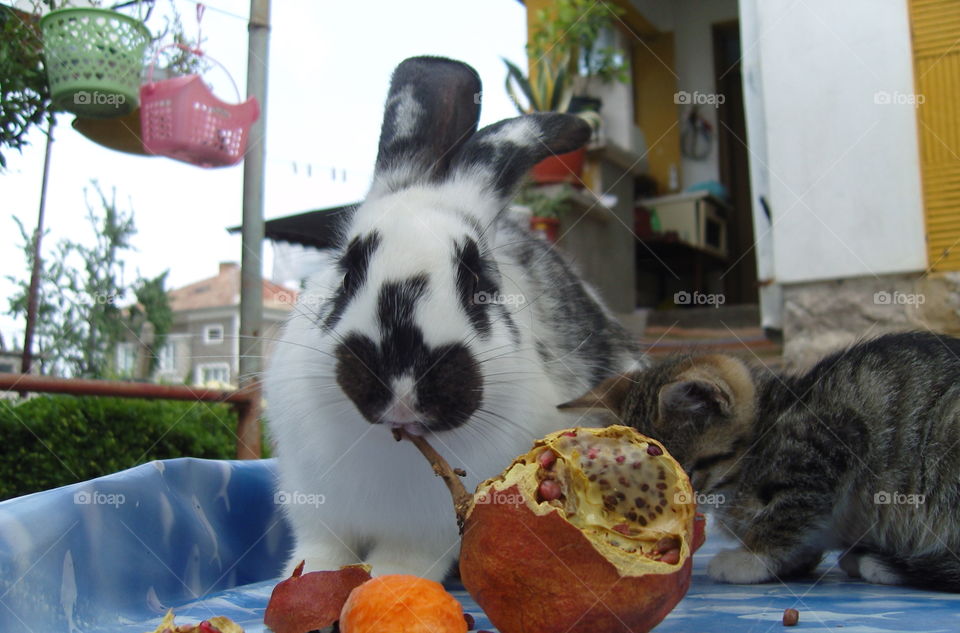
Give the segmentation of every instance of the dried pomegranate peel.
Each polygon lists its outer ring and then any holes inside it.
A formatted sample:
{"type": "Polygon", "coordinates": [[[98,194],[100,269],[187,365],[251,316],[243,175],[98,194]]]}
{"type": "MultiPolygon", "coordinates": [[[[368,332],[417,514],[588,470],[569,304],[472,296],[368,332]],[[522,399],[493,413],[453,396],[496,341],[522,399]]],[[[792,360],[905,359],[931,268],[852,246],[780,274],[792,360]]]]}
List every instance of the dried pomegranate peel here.
{"type": "MultiPolygon", "coordinates": [[[[691,573],[691,555],[703,541],[703,520],[696,513],[693,491],[687,475],[660,443],[623,425],[603,428],[580,428],[558,431],[534,443],[533,449],[515,460],[501,475],[481,483],[462,517],[463,530],[460,563],[461,580],[467,590],[501,633],[548,633],[553,631],[599,633],[648,631],[661,621],[688,591],[691,573]]],[[[463,506],[462,493],[450,487],[457,506],[463,506]]]]}
{"type": "Polygon", "coordinates": [[[304,633],[330,626],[339,618],[342,607],[353,589],[371,579],[370,567],[366,565],[348,565],[336,571],[320,571],[303,574],[304,562],[301,562],[287,579],[277,584],[272,593],[264,614],[264,624],[275,633],[304,633]]]}
{"type": "Polygon", "coordinates": [[[243,629],[237,624],[230,619],[224,616],[217,616],[201,622],[195,625],[176,625],[174,621],[174,615],[171,608],[166,614],[161,623],[153,633],[244,633],[243,629]]]}

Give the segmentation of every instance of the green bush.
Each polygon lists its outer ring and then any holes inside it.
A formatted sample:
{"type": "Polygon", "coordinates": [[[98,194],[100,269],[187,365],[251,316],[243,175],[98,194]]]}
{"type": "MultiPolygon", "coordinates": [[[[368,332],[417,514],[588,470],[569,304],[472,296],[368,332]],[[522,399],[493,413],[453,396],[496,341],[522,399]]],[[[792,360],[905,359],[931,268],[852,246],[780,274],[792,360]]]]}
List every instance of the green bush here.
{"type": "Polygon", "coordinates": [[[97,477],[153,460],[186,456],[219,459],[235,458],[237,415],[227,404],[54,395],[35,397],[19,404],[9,401],[0,402],[0,500],[97,477]]]}

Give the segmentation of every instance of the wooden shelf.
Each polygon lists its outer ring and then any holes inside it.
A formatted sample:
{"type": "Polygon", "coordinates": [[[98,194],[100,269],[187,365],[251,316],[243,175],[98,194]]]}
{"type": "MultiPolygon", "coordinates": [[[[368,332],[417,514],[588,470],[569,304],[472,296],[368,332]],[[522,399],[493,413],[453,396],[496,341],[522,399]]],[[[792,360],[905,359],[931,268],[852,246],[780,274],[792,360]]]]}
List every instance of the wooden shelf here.
{"type": "Polygon", "coordinates": [[[647,175],[647,162],[646,157],[608,140],[602,143],[588,147],[586,156],[591,159],[602,160],[622,169],[628,174],[634,177],[639,177],[647,175]]]}
{"type": "Polygon", "coordinates": [[[594,193],[586,189],[579,189],[559,184],[554,185],[540,185],[537,189],[546,195],[563,195],[563,191],[567,189],[567,195],[573,211],[581,215],[586,213],[586,217],[592,221],[603,223],[608,223],[614,213],[611,209],[604,205],[594,193]]]}

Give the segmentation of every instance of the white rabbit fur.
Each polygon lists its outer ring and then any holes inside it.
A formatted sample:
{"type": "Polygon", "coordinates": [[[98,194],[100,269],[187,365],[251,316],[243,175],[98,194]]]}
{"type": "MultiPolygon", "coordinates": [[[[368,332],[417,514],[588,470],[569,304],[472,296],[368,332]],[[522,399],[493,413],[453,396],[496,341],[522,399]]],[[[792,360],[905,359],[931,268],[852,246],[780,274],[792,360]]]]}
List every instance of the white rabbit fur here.
{"type": "MultiPolygon", "coordinates": [[[[453,155],[448,170],[421,177],[435,165],[407,164],[390,156],[390,142],[405,133],[416,140],[418,127],[448,105],[431,105],[435,64],[460,75],[462,93],[470,94],[472,79],[448,60],[421,58],[409,61],[416,73],[397,68],[390,98],[408,101],[386,115],[376,180],[366,201],[356,209],[343,232],[344,253],[366,236],[376,236],[350,299],[335,305],[347,282],[343,266],[324,269],[311,277],[274,350],[265,379],[269,426],[278,456],[279,486],[296,542],[286,572],[305,559],[305,571],[331,569],[362,561],[372,565],[375,574],[406,573],[441,580],[458,554],[459,538],[448,491],[411,443],[394,441],[391,426],[424,434],[451,464],[465,469],[468,490],[497,473],[541,435],[576,422],[554,408],[596,382],[635,363],[636,351],[629,339],[555,252],[501,212],[524,170],[546,151],[560,151],[583,140],[553,141],[549,135],[581,137],[579,123],[560,120],[568,132],[550,132],[555,119],[519,117],[463,143],[459,129],[447,130],[453,155]],[[468,350],[480,375],[482,394],[465,422],[448,429],[423,411],[427,396],[419,390],[424,365],[391,374],[366,367],[393,394],[363,414],[355,396],[346,394],[340,358],[357,348],[347,340],[366,340],[385,351],[390,333],[402,328],[428,351],[453,347],[468,350]],[[457,249],[474,239],[483,261],[486,298],[465,310],[462,252],[457,249]],[[506,168],[476,144],[530,153],[525,162],[506,168]],[[425,279],[422,295],[395,295],[383,290],[392,284],[412,293],[410,279],[425,279]],[[384,302],[405,315],[385,326],[384,302]],[[510,168],[521,173],[503,179],[510,168]]],[[[443,376],[432,376],[455,399],[457,385],[442,383],[443,376]]],[[[459,411],[447,398],[442,406],[459,411]]]]}

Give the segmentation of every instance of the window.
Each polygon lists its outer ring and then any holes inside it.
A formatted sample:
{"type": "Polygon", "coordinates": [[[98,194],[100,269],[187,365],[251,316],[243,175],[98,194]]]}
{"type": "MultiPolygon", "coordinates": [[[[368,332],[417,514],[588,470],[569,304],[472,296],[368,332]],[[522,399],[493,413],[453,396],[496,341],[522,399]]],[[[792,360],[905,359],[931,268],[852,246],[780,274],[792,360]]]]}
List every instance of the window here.
{"type": "Polygon", "coordinates": [[[116,350],[116,368],[119,375],[132,375],[135,371],[137,351],[136,343],[118,343],[116,350]]]}
{"type": "Polygon", "coordinates": [[[198,383],[203,384],[211,382],[229,383],[230,377],[229,365],[226,363],[212,363],[208,364],[202,364],[198,366],[198,383]]]}
{"type": "Polygon", "coordinates": [[[203,336],[204,343],[209,344],[215,344],[222,343],[224,339],[224,330],[223,326],[219,324],[207,325],[204,327],[203,336]]]}
{"type": "Polygon", "coordinates": [[[176,367],[175,344],[171,342],[165,342],[159,349],[157,352],[157,363],[156,370],[163,372],[167,372],[174,371],[176,367]]]}
{"type": "Polygon", "coordinates": [[[15,373],[15,364],[12,362],[4,361],[0,361],[0,373],[15,373]]]}

